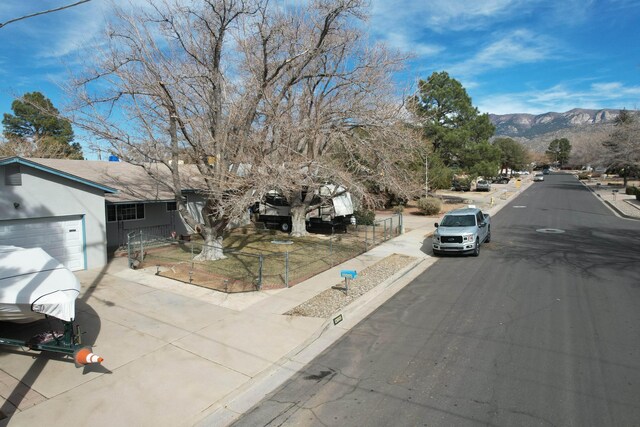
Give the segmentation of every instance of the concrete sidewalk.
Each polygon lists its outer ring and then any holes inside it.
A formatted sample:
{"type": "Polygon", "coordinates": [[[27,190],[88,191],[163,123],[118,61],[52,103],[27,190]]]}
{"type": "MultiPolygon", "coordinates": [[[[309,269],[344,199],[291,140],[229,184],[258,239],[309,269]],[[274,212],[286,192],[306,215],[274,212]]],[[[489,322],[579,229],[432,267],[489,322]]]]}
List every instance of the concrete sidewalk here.
{"type": "Polygon", "coordinates": [[[640,201],[636,199],[635,195],[626,195],[622,186],[615,186],[605,185],[596,179],[581,182],[607,205],[615,211],[618,215],[631,219],[636,219],[640,218],[640,201]]]}
{"type": "MultiPolygon", "coordinates": [[[[77,305],[77,321],[87,333],[82,339],[105,359],[104,364],[78,369],[66,358],[55,355],[3,350],[0,354],[0,394],[2,401],[0,425],[37,425],[60,426],[79,425],[106,426],[121,425],[158,426],[227,425],[311,360],[367,315],[425,270],[435,261],[423,240],[434,231],[434,218],[404,215],[404,225],[407,232],[355,258],[288,289],[229,295],[159,277],[148,272],[129,270],[125,259],[114,259],[104,270],[78,272],[83,291],[77,305]],[[342,315],[343,321],[334,326],[332,319],[311,318],[282,314],[340,282],[339,271],[346,268],[360,271],[394,253],[415,257],[414,262],[333,316],[342,315]]],[[[464,193],[463,197],[493,215],[531,184],[527,178],[518,190],[513,182],[489,193],[464,193]]]]}

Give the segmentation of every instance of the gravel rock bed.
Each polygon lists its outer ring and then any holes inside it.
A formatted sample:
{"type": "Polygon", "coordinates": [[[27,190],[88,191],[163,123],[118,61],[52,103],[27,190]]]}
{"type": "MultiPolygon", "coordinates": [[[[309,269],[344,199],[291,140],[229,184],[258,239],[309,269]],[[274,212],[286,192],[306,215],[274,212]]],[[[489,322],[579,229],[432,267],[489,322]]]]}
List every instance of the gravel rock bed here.
{"type": "MultiPolygon", "coordinates": [[[[350,280],[348,294],[343,290],[330,288],[322,292],[314,297],[291,310],[285,313],[286,315],[327,318],[337,311],[346,306],[408,265],[417,258],[404,255],[393,254],[379,261],[375,264],[362,270],[354,280],[350,280]]],[[[342,282],[336,286],[343,286],[345,282],[342,282]]]]}

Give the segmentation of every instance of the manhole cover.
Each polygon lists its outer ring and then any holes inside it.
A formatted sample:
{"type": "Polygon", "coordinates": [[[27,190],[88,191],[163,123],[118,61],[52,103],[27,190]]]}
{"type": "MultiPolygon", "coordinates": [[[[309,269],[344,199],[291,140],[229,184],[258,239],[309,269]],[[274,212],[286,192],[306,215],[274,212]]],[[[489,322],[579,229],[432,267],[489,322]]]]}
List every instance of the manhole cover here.
{"type": "Polygon", "coordinates": [[[293,244],[293,241],[289,240],[273,240],[269,243],[276,244],[287,244],[285,245],[293,244]]]}
{"type": "Polygon", "coordinates": [[[566,231],[559,229],[547,228],[543,228],[541,229],[537,229],[536,231],[541,233],[556,234],[564,233],[566,231]]]}

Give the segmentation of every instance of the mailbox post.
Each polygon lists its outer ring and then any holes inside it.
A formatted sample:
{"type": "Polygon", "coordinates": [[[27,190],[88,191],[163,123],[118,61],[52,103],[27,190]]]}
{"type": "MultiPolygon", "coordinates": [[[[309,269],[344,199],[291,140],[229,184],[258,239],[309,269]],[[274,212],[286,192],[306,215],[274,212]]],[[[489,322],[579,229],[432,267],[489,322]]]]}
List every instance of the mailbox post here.
{"type": "Polygon", "coordinates": [[[357,278],[357,271],[355,270],[340,270],[340,275],[345,281],[344,287],[345,293],[349,293],[348,292],[349,281],[353,279],[357,278]]]}

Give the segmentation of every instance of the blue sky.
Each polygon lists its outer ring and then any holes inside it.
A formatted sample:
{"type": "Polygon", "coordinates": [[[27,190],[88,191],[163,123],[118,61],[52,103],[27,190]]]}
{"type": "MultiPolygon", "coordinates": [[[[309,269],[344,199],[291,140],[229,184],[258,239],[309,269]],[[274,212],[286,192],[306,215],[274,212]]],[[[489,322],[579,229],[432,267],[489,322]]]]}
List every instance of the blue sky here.
{"type": "MultiPolygon", "coordinates": [[[[404,0],[400,1],[372,0],[369,27],[373,38],[414,56],[403,73],[397,76],[398,84],[408,90],[413,89],[418,78],[426,79],[434,71],[445,71],[461,82],[480,111],[499,114],[561,112],[574,108],[640,108],[640,0],[404,0]]],[[[13,96],[40,90],[59,107],[65,103],[57,84],[67,78],[66,70],[78,67],[78,49],[99,34],[109,13],[109,1],[94,0],[74,8],[13,23],[0,29],[0,113],[11,112],[10,106],[13,96]]],[[[30,13],[71,3],[75,0],[12,1],[0,1],[0,23],[30,13]]]]}

